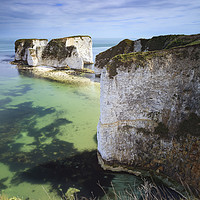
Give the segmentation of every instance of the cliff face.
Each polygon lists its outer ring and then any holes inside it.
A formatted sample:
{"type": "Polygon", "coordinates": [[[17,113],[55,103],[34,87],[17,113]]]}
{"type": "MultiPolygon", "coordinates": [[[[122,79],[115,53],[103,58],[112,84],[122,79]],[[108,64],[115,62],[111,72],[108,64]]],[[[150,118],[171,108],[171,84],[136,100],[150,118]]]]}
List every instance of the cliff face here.
{"type": "Polygon", "coordinates": [[[95,74],[100,76],[102,68],[111,60],[111,59],[117,55],[121,54],[125,54],[133,52],[142,52],[158,50],[167,49],[174,47],[186,45],[191,43],[195,43],[195,42],[200,40],[200,34],[195,34],[197,35],[168,35],[152,37],[151,39],[139,39],[134,41],[127,39],[126,39],[122,41],[117,45],[101,53],[96,56],[94,70],[95,68],[95,74]]]}
{"type": "Polygon", "coordinates": [[[35,66],[40,62],[41,58],[41,56],[42,52],[46,46],[48,42],[48,40],[46,39],[20,39],[15,42],[15,60],[18,61],[23,61],[27,62],[27,64],[35,66]]]}
{"type": "Polygon", "coordinates": [[[48,44],[48,40],[44,39],[43,40],[33,39],[23,39],[15,41],[15,60],[19,61],[20,60],[27,62],[28,65],[35,66],[44,65],[56,67],[64,67],[69,66],[70,68],[81,69],[84,67],[84,64],[93,64],[92,51],[92,39],[88,36],[75,36],[73,37],[69,37],[56,39],[52,39],[48,44]]]}
{"type": "Polygon", "coordinates": [[[200,120],[200,44],[197,44],[173,49],[147,52],[130,53],[116,56],[109,61],[102,69],[101,77],[100,116],[97,133],[98,141],[99,160],[104,168],[114,168],[119,166],[125,169],[131,168],[134,170],[152,170],[159,175],[160,173],[169,176],[178,181],[181,179],[187,182],[191,186],[200,189],[200,120]]]}

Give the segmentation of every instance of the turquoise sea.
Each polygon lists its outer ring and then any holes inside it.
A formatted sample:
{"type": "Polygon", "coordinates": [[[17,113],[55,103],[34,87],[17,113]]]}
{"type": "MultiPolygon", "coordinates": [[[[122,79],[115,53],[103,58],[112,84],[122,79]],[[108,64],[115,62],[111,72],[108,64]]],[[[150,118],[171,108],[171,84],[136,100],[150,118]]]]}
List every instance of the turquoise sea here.
{"type": "MultiPolygon", "coordinates": [[[[97,147],[96,134],[96,130],[100,112],[99,104],[100,96],[100,87],[98,83],[85,86],[69,85],[40,78],[31,77],[17,70],[14,65],[8,63],[14,59],[14,43],[15,39],[0,39],[0,194],[3,193],[10,197],[16,196],[24,200],[32,200],[61,199],[63,194],[71,187],[80,190],[79,197],[83,196],[88,198],[91,197],[98,199],[107,199],[105,192],[110,199],[114,199],[113,192],[113,188],[122,194],[124,200],[127,199],[123,194],[125,190],[135,190],[138,192],[137,188],[144,182],[140,178],[129,174],[108,172],[102,170],[97,161],[96,151],[97,147]]],[[[99,53],[118,43],[121,39],[93,39],[93,49],[94,57],[99,53]]]]}

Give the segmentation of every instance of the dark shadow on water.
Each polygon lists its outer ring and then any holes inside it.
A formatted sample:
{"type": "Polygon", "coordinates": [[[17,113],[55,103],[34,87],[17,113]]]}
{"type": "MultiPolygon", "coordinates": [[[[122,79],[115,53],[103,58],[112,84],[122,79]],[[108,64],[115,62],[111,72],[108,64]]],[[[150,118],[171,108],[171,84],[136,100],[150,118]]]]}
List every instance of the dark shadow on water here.
{"type": "Polygon", "coordinates": [[[12,100],[11,98],[7,97],[8,98],[0,99],[0,109],[3,109],[4,106],[13,101],[12,100]]]}
{"type": "Polygon", "coordinates": [[[79,91],[74,91],[73,93],[82,98],[86,100],[90,100],[89,96],[88,95],[83,93],[79,91]]]}
{"type": "Polygon", "coordinates": [[[72,122],[64,118],[59,118],[50,124],[40,129],[36,127],[36,123],[38,118],[57,112],[54,108],[47,108],[39,106],[34,108],[33,102],[24,102],[26,103],[19,104],[9,108],[5,108],[0,111],[0,162],[1,162],[9,166],[10,171],[24,170],[27,167],[32,167],[36,165],[56,159],[60,159],[67,156],[71,155],[77,151],[74,148],[72,143],[67,142],[58,140],[55,136],[58,134],[61,126],[66,125],[72,122]],[[24,137],[20,132],[25,132],[27,136],[32,138],[28,144],[20,143],[15,143],[16,139],[19,139],[24,137]],[[24,152],[22,149],[29,149],[24,152]]]}
{"type": "Polygon", "coordinates": [[[35,128],[34,126],[28,127],[28,136],[34,137],[35,139],[35,143],[33,144],[37,144],[37,145],[41,143],[45,138],[49,138],[51,137],[53,138],[61,131],[59,130],[60,126],[66,125],[72,123],[72,121],[70,121],[64,118],[60,118],[58,119],[57,119],[52,123],[40,129],[35,128]],[[43,139],[40,137],[44,136],[43,139]]]}
{"type": "Polygon", "coordinates": [[[79,193],[80,196],[90,197],[92,196],[91,192],[93,192],[94,196],[98,197],[105,195],[101,188],[96,184],[99,183],[105,187],[111,186],[111,181],[113,177],[112,173],[105,172],[98,164],[96,151],[90,152],[86,151],[82,153],[77,153],[76,155],[66,158],[48,162],[37,166],[30,169],[25,172],[20,173],[12,179],[12,184],[18,184],[25,181],[34,184],[42,184],[47,182],[51,184],[52,190],[56,190],[58,194],[62,195],[62,191],[64,194],[70,186],[78,189],[82,192],[79,193]]]}
{"type": "Polygon", "coordinates": [[[3,190],[9,188],[3,183],[5,182],[9,179],[8,178],[7,176],[6,178],[0,179],[0,189],[3,190]]]}
{"type": "MultiPolygon", "coordinates": [[[[28,167],[29,168],[33,167],[37,165],[42,164],[46,162],[53,161],[57,159],[61,159],[65,157],[70,156],[76,153],[77,152],[74,148],[72,143],[66,142],[55,139],[49,144],[43,144],[39,145],[31,151],[29,152],[24,152],[16,151],[19,149],[11,149],[11,156],[7,155],[5,159],[0,161],[2,162],[9,166],[9,170],[14,172],[16,171],[23,170],[28,167]],[[14,150],[16,150],[15,154],[14,150]]],[[[13,146],[19,147],[20,144],[14,144],[13,146]]]]}
{"type": "Polygon", "coordinates": [[[6,124],[11,125],[10,121],[12,124],[17,125],[21,124],[22,126],[23,124],[26,125],[28,121],[29,123],[32,121],[32,117],[41,117],[51,113],[55,112],[55,109],[53,108],[37,107],[33,107],[33,103],[31,100],[30,102],[26,102],[16,105],[15,105],[11,108],[5,108],[5,109],[0,111],[0,117],[1,125],[6,124]],[[15,124],[18,123],[20,124],[15,124]]]}
{"type": "Polygon", "coordinates": [[[18,87],[17,85],[15,89],[11,89],[4,93],[2,94],[6,96],[11,96],[15,97],[17,96],[21,96],[25,94],[29,91],[33,89],[32,88],[31,84],[24,84],[19,86],[18,87]]]}

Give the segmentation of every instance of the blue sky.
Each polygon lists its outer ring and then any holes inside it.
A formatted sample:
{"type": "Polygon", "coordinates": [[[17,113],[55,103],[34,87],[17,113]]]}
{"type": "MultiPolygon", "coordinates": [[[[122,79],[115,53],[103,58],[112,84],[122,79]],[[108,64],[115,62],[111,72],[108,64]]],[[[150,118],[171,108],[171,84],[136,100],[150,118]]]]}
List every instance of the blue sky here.
{"type": "Polygon", "coordinates": [[[200,33],[200,0],[42,0],[1,0],[0,13],[0,37],[5,37],[28,38],[32,37],[45,38],[49,38],[62,37],[72,35],[89,35],[95,38],[149,38],[155,35],[174,34],[193,34],[200,33]]]}

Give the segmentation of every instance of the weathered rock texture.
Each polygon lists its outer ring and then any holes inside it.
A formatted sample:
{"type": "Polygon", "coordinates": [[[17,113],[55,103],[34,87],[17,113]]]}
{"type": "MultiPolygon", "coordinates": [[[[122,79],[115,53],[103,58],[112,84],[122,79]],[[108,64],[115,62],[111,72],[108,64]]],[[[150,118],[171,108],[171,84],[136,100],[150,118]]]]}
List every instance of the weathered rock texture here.
{"type": "Polygon", "coordinates": [[[18,61],[23,61],[27,62],[27,64],[35,66],[39,63],[41,62],[41,55],[48,42],[48,40],[46,39],[20,39],[15,42],[15,60],[18,61]]]}
{"type": "Polygon", "coordinates": [[[130,168],[134,170],[152,170],[156,173],[169,176],[178,181],[181,179],[197,189],[200,189],[200,44],[194,45],[193,44],[183,47],[157,51],[132,53],[115,56],[106,64],[102,67],[101,82],[100,113],[101,113],[97,132],[98,142],[99,160],[104,168],[121,166],[124,170],[130,168]]]}
{"type": "Polygon", "coordinates": [[[92,48],[92,42],[91,37],[87,36],[76,36],[72,37],[68,37],[56,39],[52,39],[48,44],[48,40],[44,39],[20,39],[15,42],[15,61],[23,61],[27,64],[33,66],[45,66],[62,67],[69,66],[70,68],[81,69],[84,67],[84,64],[89,64],[93,63],[92,48]]]}
{"type": "Polygon", "coordinates": [[[200,34],[196,34],[198,35],[171,35],[157,36],[150,39],[139,39],[134,41],[127,39],[126,39],[122,41],[117,45],[101,53],[96,56],[94,69],[96,75],[100,75],[103,68],[114,56],[121,54],[125,54],[133,52],[141,52],[158,50],[165,49],[169,49],[173,47],[181,46],[196,42],[196,41],[200,40],[200,34]]]}

